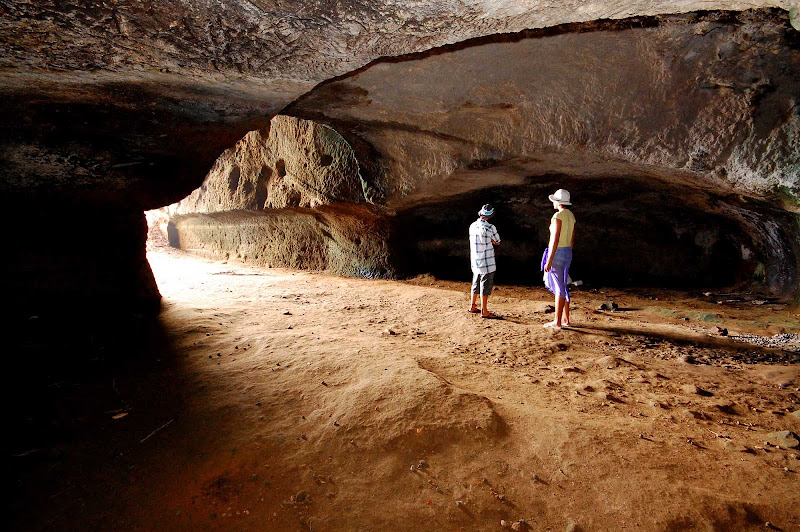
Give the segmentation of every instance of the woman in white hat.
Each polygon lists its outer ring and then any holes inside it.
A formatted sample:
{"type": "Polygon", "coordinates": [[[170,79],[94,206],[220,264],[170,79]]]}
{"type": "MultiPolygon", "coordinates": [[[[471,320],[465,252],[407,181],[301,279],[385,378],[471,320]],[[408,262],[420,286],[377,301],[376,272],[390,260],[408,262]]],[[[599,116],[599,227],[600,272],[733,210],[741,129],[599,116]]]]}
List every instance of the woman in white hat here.
{"type": "Polygon", "coordinates": [[[572,258],[572,247],[574,243],[575,216],[567,207],[572,205],[569,192],[564,189],[560,189],[548,197],[557,212],[551,217],[549,246],[545,251],[542,261],[542,267],[545,286],[555,295],[555,318],[553,322],[546,323],[543,327],[558,329],[570,325],[569,307],[570,299],[568,288],[568,273],[572,258]]]}

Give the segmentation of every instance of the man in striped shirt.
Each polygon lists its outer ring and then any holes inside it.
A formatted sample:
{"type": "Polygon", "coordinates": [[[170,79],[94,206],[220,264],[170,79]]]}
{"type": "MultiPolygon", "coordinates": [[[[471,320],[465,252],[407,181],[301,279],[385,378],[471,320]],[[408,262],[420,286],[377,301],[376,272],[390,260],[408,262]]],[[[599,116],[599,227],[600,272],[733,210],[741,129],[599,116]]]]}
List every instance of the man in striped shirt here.
{"type": "Polygon", "coordinates": [[[500,245],[500,237],[494,225],[487,222],[494,214],[494,208],[487,204],[479,212],[479,219],[472,223],[469,228],[471,266],[473,274],[473,279],[469,312],[474,313],[480,312],[482,318],[498,318],[498,316],[488,311],[487,306],[489,296],[493,289],[496,267],[494,247],[500,245]],[[477,298],[480,293],[481,299],[481,309],[476,306],[477,298]]]}

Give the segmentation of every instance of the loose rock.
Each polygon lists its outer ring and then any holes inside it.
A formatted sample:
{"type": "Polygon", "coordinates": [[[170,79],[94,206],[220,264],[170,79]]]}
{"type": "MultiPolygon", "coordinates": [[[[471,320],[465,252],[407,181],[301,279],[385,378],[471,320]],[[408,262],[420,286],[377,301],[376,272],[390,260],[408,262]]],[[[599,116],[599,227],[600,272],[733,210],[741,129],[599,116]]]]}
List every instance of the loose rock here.
{"type": "Polygon", "coordinates": [[[606,311],[617,311],[619,310],[619,306],[616,302],[612,301],[608,301],[600,304],[597,308],[597,310],[606,311]]]}
{"type": "Polygon", "coordinates": [[[800,437],[796,434],[790,431],[780,431],[778,432],[773,432],[768,434],[769,442],[781,447],[789,449],[795,449],[800,447],[800,437]]]}

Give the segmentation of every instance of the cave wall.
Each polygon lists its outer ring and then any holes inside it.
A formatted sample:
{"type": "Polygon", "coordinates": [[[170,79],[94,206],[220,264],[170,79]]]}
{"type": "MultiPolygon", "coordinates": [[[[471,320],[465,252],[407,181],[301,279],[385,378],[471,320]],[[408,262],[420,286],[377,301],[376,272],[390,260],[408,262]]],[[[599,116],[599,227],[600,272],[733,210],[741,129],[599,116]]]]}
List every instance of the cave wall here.
{"type": "MultiPolygon", "coordinates": [[[[516,213],[507,224],[546,228],[549,208],[542,185],[569,188],[582,202],[585,240],[578,239],[587,256],[595,260],[591,271],[607,283],[685,283],[689,286],[757,285],[784,296],[797,291],[800,196],[800,79],[794,74],[800,66],[800,36],[782,13],[761,11],[740,13],[706,13],[600,22],[477,40],[416,55],[377,62],[349,76],[323,84],[283,111],[330,124],[350,142],[359,157],[368,198],[398,211],[399,224],[414,220],[427,204],[439,215],[425,217],[429,235],[409,251],[419,255],[418,267],[443,274],[456,268],[455,256],[466,265],[462,239],[450,228],[466,226],[479,206],[489,200],[516,213]],[[522,213],[516,200],[529,202],[535,190],[540,202],[522,213]],[[673,200],[668,203],[642,193],[642,186],[673,200]],[[619,259],[637,253],[641,265],[619,259]],[[442,235],[430,234],[430,226],[442,228],[442,235]]],[[[530,252],[531,240],[544,247],[543,236],[513,243],[525,256],[507,259],[513,280],[525,279],[519,272],[532,270],[541,253],[530,252]]]]}
{"type": "Polygon", "coordinates": [[[355,137],[377,151],[381,166],[369,178],[375,196],[388,204],[402,204],[404,197],[457,192],[443,184],[459,171],[509,162],[527,164],[529,169],[573,170],[621,161],[663,168],[667,180],[681,179],[715,189],[773,198],[782,190],[797,198],[800,187],[800,79],[795,75],[800,64],[800,34],[791,27],[784,13],[760,11],[739,13],[710,13],[604,22],[481,39],[402,58],[379,61],[353,74],[318,86],[283,112],[328,123],[349,139],[355,137]]]}
{"type": "MultiPolygon", "coordinates": [[[[105,223],[121,236],[120,245],[137,247],[126,254],[141,262],[140,211],[176,202],[197,188],[222,151],[231,147],[249,131],[264,130],[274,115],[321,82],[352,72],[382,57],[400,57],[474,39],[522,31],[599,20],[681,13],[699,9],[789,8],[787,1],[659,1],[549,2],[526,0],[402,3],[393,0],[308,3],[294,0],[279,3],[230,0],[182,0],[167,3],[55,1],[49,2],[0,0],[0,188],[5,204],[4,218],[9,224],[30,217],[38,221],[16,225],[18,234],[6,249],[10,264],[27,279],[6,277],[3,287],[13,303],[45,304],[50,300],[81,300],[90,286],[93,297],[123,306],[143,298],[157,303],[157,290],[146,267],[133,276],[121,264],[117,276],[93,276],[103,255],[87,249],[76,255],[61,245],[41,251],[41,237],[48,227],[69,225],[76,216],[105,223]],[[34,286],[62,274],[65,279],[42,291],[34,286]],[[86,259],[81,267],[71,267],[80,255],[86,259]],[[118,282],[131,285],[122,294],[118,282]]],[[[395,155],[380,140],[378,130],[350,138],[359,129],[352,125],[343,131],[359,158],[361,177],[367,181],[365,200],[381,203],[392,196],[394,188],[404,197],[426,179],[421,172],[394,177],[389,170],[417,165],[427,169],[462,168],[452,162],[463,159],[479,166],[494,161],[493,146],[473,155],[473,148],[428,151],[429,143],[402,119],[395,131],[408,133],[395,155]]],[[[340,105],[359,98],[358,91],[341,93],[340,105]]],[[[782,189],[789,200],[796,199],[792,181],[782,189]]],[[[774,172],[764,172],[768,184],[775,183],[774,172]]],[[[311,117],[313,110],[306,103],[302,116],[311,117]]],[[[497,173],[484,177],[488,183],[498,180],[497,173]]],[[[769,86],[762,98],[771,102],[769,86]]],[[[724,159],[711,152],[712,163],[724,159]]],[[[519,171],[506,174],[519,181],[519,171]]],[[[771,16],[787,18],[785,10],[771,16]]],[[[378,122],[394,118],[372,116],[378,122]]],[[[84,223],[72,228],[78,235],[84,223]]],[[[746,169],[756,165],[745,160],[746,169]]]]}
{"type": "Polygon", "coordinates": [[[331,205],[310,209],[289,208],[283,210],[249,211],[239,210],[205,214],[197,213],[172,216],[167,229],[170,245],[218,260],[233,260],[265,267],[283,267],[332,272],[340,275],[371,278],[389,278],[396,275],[396,266],[390,248],[392,226],[389,218],[365,205],[331,205]]]}
{"type": "Polygon", "coordinates": [[[392,218],[381,208],[368,204],[365,198],[358,162],[350,145],[333,129],[315,122],[279,115],[272,119],[267,129],[249,133],[232,148],[223,153],[198,189],[181,201],[165,209],[169,215],[167,234],[170,245],[219,259],[231,259],[256,265],[330,271],[338,274],[374,278],[395,276],[396,270],[390,250],[392,218]]]}

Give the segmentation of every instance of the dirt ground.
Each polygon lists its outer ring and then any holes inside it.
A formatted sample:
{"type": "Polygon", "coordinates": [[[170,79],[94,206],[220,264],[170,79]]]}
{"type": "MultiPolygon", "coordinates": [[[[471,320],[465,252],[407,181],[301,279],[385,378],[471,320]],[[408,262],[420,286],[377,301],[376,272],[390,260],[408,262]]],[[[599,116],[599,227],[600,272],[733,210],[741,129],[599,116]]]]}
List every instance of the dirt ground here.
{"type": "MultiPolygon", "coordinates": [[[[277,269],[256,269],[189,256],[176,250],[154,249],[148,255],[164,300],[158,325],[134,324],[123,340],[89,339],[85,353],[20,385],[13,407],[19,410],[10,442],[10,528],[21,530],[206,530],[315,531],[522,530],[584,531],[645,530],[800,530],[800,451],[771,433],[800,430],[800,344],[790,340],[800,329],[800,310],[768,301],[745,301],[719,294],[697,297],[657,290],[629,291],[582,287],[573,291],[573,329],[558,331],[544,329],[551,297],[543,288],[498,287],[489,304],[504,320],[487,320],[466,312],[468,284],[439,281],[425,276],[406,282],[365,280],[277,269]],[[744,342],[746,334],[767,338],[786,332],[779,348],[744,342]],[[603,302],[618,304],[617,311],[596,310],[603,302]],[[129,345],[125,357],[110,351],[129,345]]],[[[32,332],[24,344],[32,365],[50,344],[37,343],[32,332]]]]}

